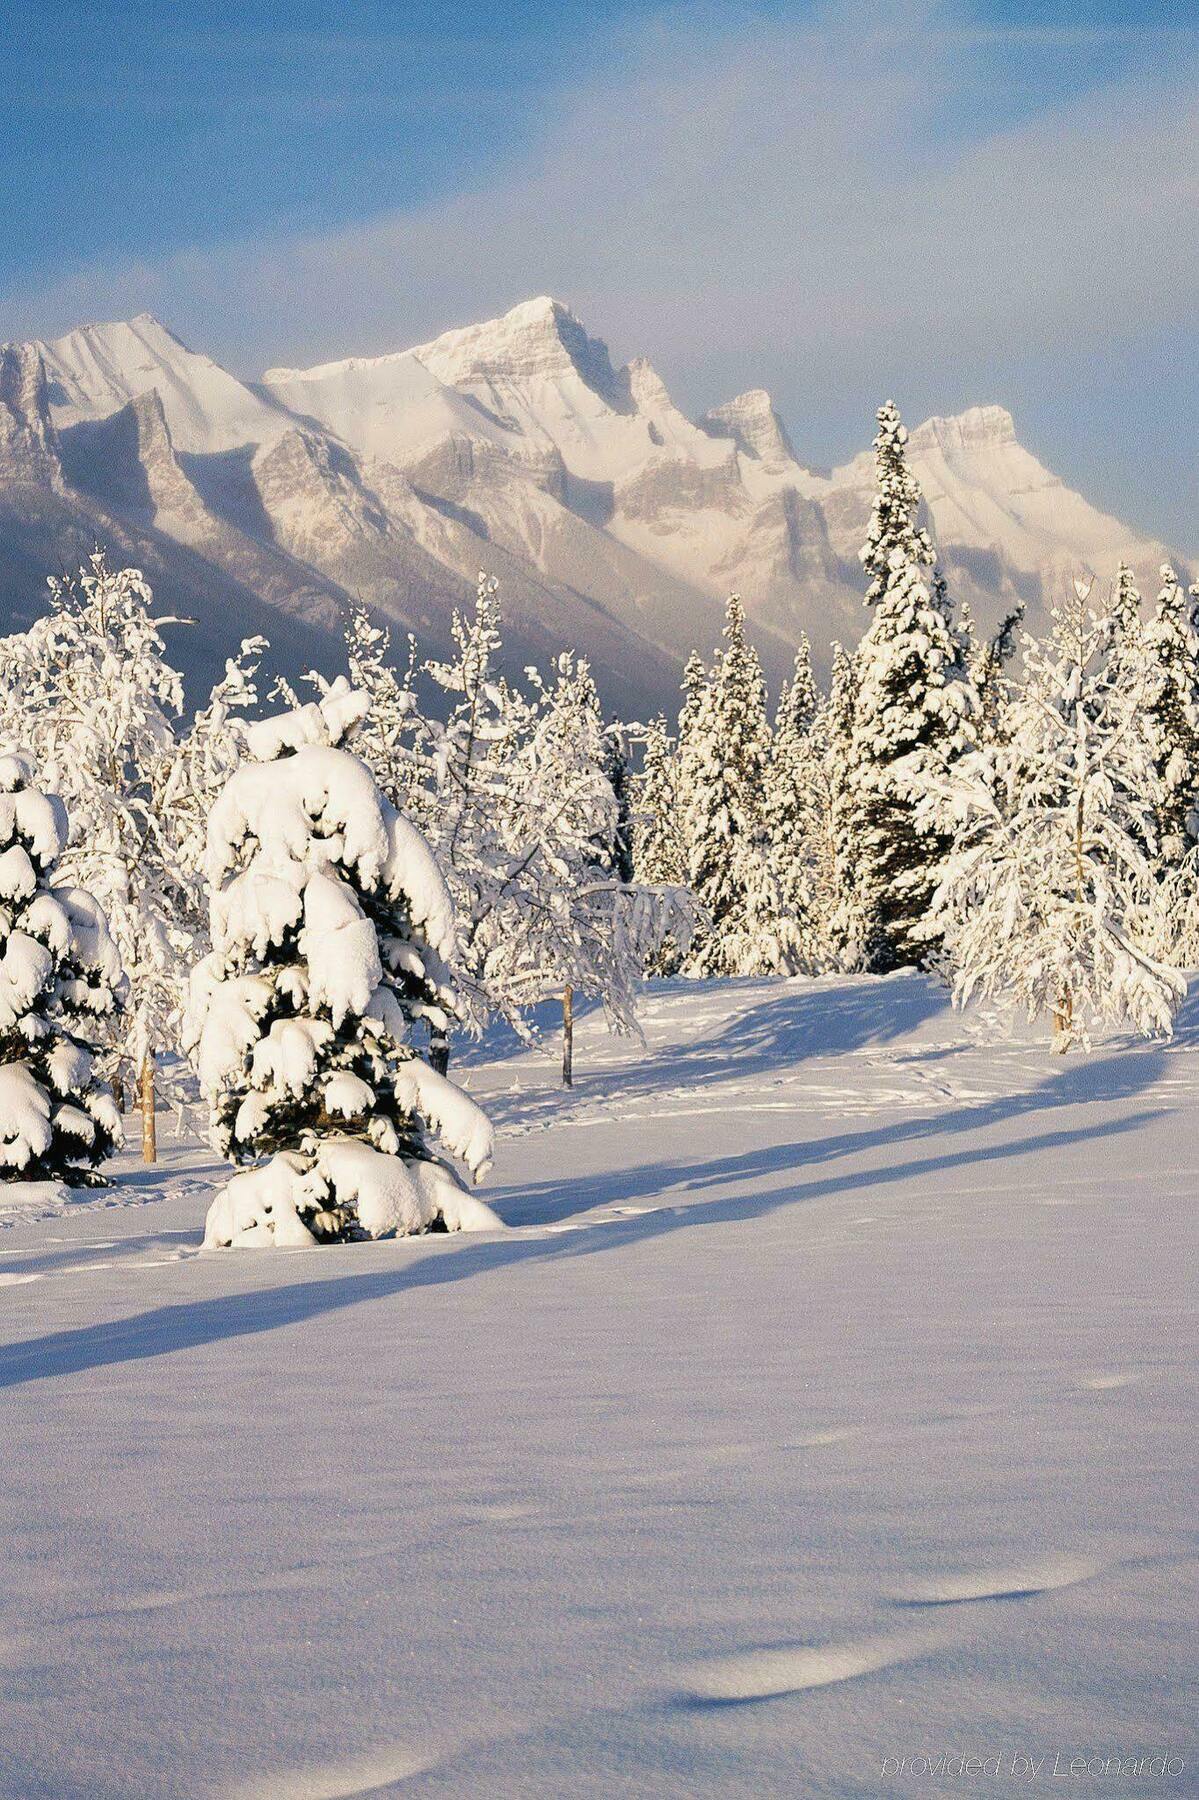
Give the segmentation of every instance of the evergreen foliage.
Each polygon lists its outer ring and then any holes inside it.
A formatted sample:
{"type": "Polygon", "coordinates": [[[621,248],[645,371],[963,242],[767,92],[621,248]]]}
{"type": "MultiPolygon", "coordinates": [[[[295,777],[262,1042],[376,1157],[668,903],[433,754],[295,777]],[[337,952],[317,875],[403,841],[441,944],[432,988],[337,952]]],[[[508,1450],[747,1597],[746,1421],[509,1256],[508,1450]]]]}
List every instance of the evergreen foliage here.
{"type": "Polygon", "coordinates": [[[490,1161],[491,1131],[477,1105],[420,1059],[409,1039],[412,1025],[444,1025],[455,1004],[447,967],[453,953],[453,905],[433,857],[417,830],[384,799],[366,766],[344,746],[365,714],[366,697],[340,680],[318,702],[249,728],[249,760],[230,778],[213,809],[207,834],[213,951],[194,971],[187,1030],[218,1147],[235,1162],[272,1160],[232,1180],[210,1210],[206,1241],[214,1245],[290,1244],[497,1223],[464,1193],[451,1167],[430,1145],[434,1135],[478,1177],[490,1161]]]}
{"type": "Polygon", "coordinates": [[[875,443],[877,490],[867,543],[862,552],[873,616],[855,657],[856,693],[847,769],[847,837],[853,840],[856,860],[855,911],[864,967],[877,972],[926,961],[932,948],[923,926],[949,838],[917,825],[912,799],[977,742],[978,701],[961,636],[952,626],[946,593],[927,533],[917,523],[920,490],[905,461],[906,432],[892,403],[879,410],[875,443]]]}
{"type": "Polygon", "coordinates": [[[125,990],[119,959],[101,910],[90,893],[55,880],[69,830],[61,799],[38,791],[29,759],[15,752],[0,753],[0,1180],[39,1181],[57,1179],[76,1186],[95,1181],[93,1171],[121,1142],[120,1120],[109,1089],[98,1077],[95,1060],[100,1025],[109,1026],[119,1010],[125,990]]]}
{"type": "Polygon", "coordinates": [[[728,600],[723,644],[709,677],[700,687],[692,671],[680,731],[682,817],[689,886],[701,910],[702,922],[684,965],[689,974],[709,976],[787,972],[795,951],[795,934],[783,908],[772,864],[765,792],[771,757],[765,686],[757,654],[746,639],[743,603],[735,593],[728,600]]]}
{"type": "Polygon", "coordinates": [[[950,824],[957,838],[931,906],[930,931],[941,935],[954,966],[955,997],[1003,996],[1032,1016],[1051,1015],[1058,1049],[1086,1036],[1092,1021],[1129,1022],[1143,1032],[1167,1030],[1186,983],[1154,953],[1161,936],[1160,899],[1152,862],[1155,811],[1161,797],[1144,710],[1144,670],[1113,650],[1113,626],[1088,610],[1083,586],[1075,606],[1056,611],[1047,643],[1024,637],[1024,685],[1013,699],[1001,742],[965,755],[918,803],[939,830],[950,824]]]}

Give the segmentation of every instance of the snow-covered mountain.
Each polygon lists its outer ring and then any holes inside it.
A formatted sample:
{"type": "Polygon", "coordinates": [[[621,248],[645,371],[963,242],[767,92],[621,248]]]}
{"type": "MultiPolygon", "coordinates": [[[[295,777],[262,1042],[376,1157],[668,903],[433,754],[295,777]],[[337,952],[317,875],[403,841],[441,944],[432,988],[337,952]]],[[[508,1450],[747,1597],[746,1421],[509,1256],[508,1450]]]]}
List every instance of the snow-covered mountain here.
{"type": "MultiPolygon", "coordinates": [[[[870,511],[873,469],[869,450],[831,473],[804,466],[766,392],[755,388],[691,421],[644,358],[615,369],[606,348],[559,301],[539,297],[503,315],[393,354],[269,372],[253,386],[188,348],[149,315],[0,350],[0,608],[15,627],[39,607],[43,579],[101,543],[145,566],[167,606],[197,620],[179,653],[206,674],[248,630],[265,630],[287,664],[329,659],[346,600],[358,595],[434,652],[445,649],[452,609],[468,600],[480,567],[500,576],[513,665],[570,645],[588,653],[612,706],[639,711],[674,703],[684,657],[715,642],[727,591],[743,592],[769,672],[778,678],[802,629],[823,652],[834,638],[855,639],[864,623],[857,555],[870,511]]],[[[953,590],[989,623],[1019,597],[1034,618],[1069,575],[1086,569],[1107,580],[1124,557],[1151,592],[1165,548],[1089,506],[1020,446],[1009,414],[989,405],[914,430],[911,454],[953,590]]]]}

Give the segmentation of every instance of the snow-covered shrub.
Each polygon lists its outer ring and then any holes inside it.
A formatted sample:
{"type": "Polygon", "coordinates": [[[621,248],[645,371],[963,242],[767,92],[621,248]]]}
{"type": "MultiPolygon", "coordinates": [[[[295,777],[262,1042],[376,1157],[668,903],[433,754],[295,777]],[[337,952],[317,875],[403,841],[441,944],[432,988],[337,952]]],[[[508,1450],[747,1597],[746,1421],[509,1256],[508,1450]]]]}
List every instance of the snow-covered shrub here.
{"type": "Polygon", "coordinates": [[[111,1153],[120,1137],[120,1122],[112,1096],[96,1075],[93,1058],[97,1020],[109,1020],[119,1007],[123,988],[122,970],[102,912],[91,895],[78,888],[53,885],[52,876],[67,839],[67,817],[60,799],[33,787],[31,763],[20,754],[0,755],[0,1180],[88,1182],[95,1166],[111,1153]]]}
{"type": "Polygon", "coordinates": [[[248,761],[231,777],[212,811],[207,834],[213,952],[195,969],[185,1032],[211,1112],[215,1142],[233,1161],[272,1160],[232,1177],[209,1211],[206,1245],[306,1244],[397,1233],[496,1227],[496,1215],[466,1192],[451,1165],[430,1148],[430,1133],[478,1179],[491,1162],[491,1129],[476,1103],[418,1057],[408,1035],[415,1022],[443,1031],[455,1006],[447,969],[455,942],[450,894],[424,838],[384,799],[367,767],[342,744],[364,717],[366,699],[341,679],[316,702],[247,729],[248,761]]]}

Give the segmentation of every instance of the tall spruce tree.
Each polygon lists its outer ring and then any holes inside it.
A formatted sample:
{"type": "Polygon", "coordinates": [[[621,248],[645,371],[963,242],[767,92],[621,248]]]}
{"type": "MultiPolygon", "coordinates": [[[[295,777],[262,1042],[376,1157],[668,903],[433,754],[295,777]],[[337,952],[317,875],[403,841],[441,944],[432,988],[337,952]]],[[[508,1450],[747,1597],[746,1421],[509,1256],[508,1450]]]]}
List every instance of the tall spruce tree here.
{"type": "Polygon", "coordinates": [[[1141,614],[1141,598],[1130,566],[1121,561],[1118,567],[1116,581],[1110,595],[1107,617],[1109,640],[1108,654],[1113,666],[1113,676],[1126,666],[1130,679],[1135,682],[1143,678],[1145,651],[1144,629],[1141,614]]]}
{"type": "Polygon", "coordinates": [[[738,594],[728,600],[723,644],[709,678],[701,687],[692,679],[680,726],[682,764],[680,772],[689,886],[705,916],[684,966],[694,975],[739,975],[785,971],[794,964],[795,946],[773,871],[764,797],[771,753],[765,684],[757,653],[746,639],[744,611],[738,594]]]}
{"type": "Polygon", "coordinates": [[[866,965],[867,918],[858,885],[857,832],[857,795],[850,778],[858,684],[857,660],[839,643],[834,644],[828,703],[822,731],[825,753],[824,780],[827,796],[826,859],[834,898],[828,926],[828,938],[833,955],[833,965],[847,972],[858,972],[866,965]]]}
{"type": "Polygon", "coordinates": [[[861,553],[873,617],[856,655],[857,693],[847,775],[857,867],[856,891],[865,967],[876,972],[925,963],[934,947],[922,929],[950,837],[917,825],[913,802],[925,786],[974,745],[978,705],[961,634],[954,629],[945,587],[928,534],[917,522],[921,493],[904,455],[907,435],[893,403],[880,408],[875,442],[877,491],[867,541],[861,553]]]}
{"type": "Polygon", "coordinates": [[[796,970],[814,974],[822,966],[820,868],[822,744],[816,729],[823,703],[812,670],[810,642],[804,633],[795,658],[791,679],[782,687],[776,712],[766,784],[765,807],[772,863],[782,911],[788,919],[795,950],[793,963],[796,970]]]}
{"type": "Polygon", "coordinates": [[[1199,826],[1196,814],[1199,797],[1199,632],[1195,623],[1199,589],[1185,593],[1171,564],[1161,565],[1161,585],[1154,617],[1145,628],[1143,644],[1158,676],[1147,703],[1147,722],[1160,789],[1156,819],[1157,853],[1165,871],[1176,869],[1195,847],[1199,826]]]}

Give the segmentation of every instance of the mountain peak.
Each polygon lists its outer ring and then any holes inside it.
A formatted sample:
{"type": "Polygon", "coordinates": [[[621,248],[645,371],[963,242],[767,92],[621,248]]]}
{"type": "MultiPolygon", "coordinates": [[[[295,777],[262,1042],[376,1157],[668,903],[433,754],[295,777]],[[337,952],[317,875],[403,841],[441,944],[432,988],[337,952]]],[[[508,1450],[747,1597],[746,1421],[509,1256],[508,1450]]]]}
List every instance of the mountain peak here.
{"type": "Polygon", "coordinates": [[[503,317],[516,325],[531,325],[542,324],[553,327],[560,318],[568,318],[578,323],[569,306],[548,295],[541,295],[519,303],[503,317]]]}
{"type": "Polygon", "coordinates": [[[166,353],[171,356],[189,356],[193,354],[171,330],[150,312],[141,312],[128,319],[92,321],[81,325],[44,346],[53,358],[69,353],[74,346],[89,345],[93,347],[114,349],[122,345],[141,344],[159,354],[166,353]]]}
{"type": "Polygon", "coordinates": [[[912,440],[915,445],[938,443],[943,447],[953,446],[973,450],[992,445],[1012,444],[1016,442],[1014,419],[1008,410],[996,404],[980,404],[948,417],[933,416],[912,431],[912,440]]]}
{"type": "Polygon", "coordinates": [[[612,365],[606,343],[590,336],[567,305],[545,295],[518,304],[499,318],[450,331],[412,352],[439,378],[451,384],[578,377],[608,404],[621,412],[629,408],[612,365]]]}
{"type": "Polygon", "coordinates": [[[776,466],[798,461],[781,419],[775,410],[768,391],[755,387],[710,410],[697,423],[709,436],[733,439],[744,453],[766,464],[776,466]]]}
{"type": "Polygon", "coordinates": [[[630,396],[639,410],[652,414],[670,408],[672,404],[668,391],[662,378],[647,358],[638,356],[630,360],[625,369],[630,396]]]}
{"type": "Polygon", "coordinates": [[[108,418],[150,390],[158,391],[175,448],[186,453],[220,452],[277,438],[289,420],[271,404],[262,400],[212,359],[189,348],[149,312],[130,319],[88,325],[40,346],[47,368],[51,406],[56,425],[63,431],[83,422],[108,418]]]}

